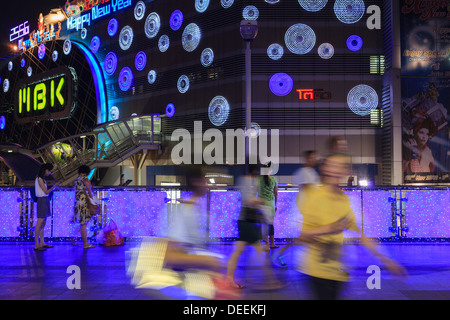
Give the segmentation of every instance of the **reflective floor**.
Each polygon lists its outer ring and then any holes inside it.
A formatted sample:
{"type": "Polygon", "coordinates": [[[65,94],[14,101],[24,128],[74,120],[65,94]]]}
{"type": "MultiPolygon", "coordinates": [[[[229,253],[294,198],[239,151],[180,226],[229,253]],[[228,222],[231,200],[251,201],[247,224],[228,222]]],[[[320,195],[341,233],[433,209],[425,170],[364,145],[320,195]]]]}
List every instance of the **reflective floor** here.
{"type": "MultiPolygon", "coordinates": [[[[32,243],[10,243],[2,242],[0,246],[0,254],[2,262],[0,266],[0,300],[136,300],[189,299],[177,290],[167,290],[161,291],[146,289],[135,289],[126,273],[127,251],[137,246],[138,242],[128,242],[122,247],[106,247],[98,246],[92,249],[84,250],[80,244],[76,245],[68,243],[50,243],[55,247],[42,252],[36,252],[32,243]],[[67,284],[72,273],[68,268],[73,265],[80,267],[80,289],[69,289],[67,284]]],[[[340,295],[342,300],[450,300],[450,244],[419,244],[378,244],[379,250],[395,259],[407,269],[409,276],[405,279],[400,279],[390,274],[381,267],[380,289],[369,289],[367,285],[368,279],[371,275],[367,272],[368,266],[380,264],[366,249],[357,244],[344,244],[346,266],[351,278],[340,295]]],[[[288,268],[273,266],[276,277],[286,285],[281,289],[273,290],[256,290],[252,284],[264,282],[262,271],[263,257],[256,255],[255,250],[249,247],[241,257],[236,273],[236,279],[246,286],[242,290],[241,300],[307,300],[312,299],[306,276],[296,271],[296,262],[301,254],[301,247],[287,249],[284,259],[288,268]]],[[[216,243],[209,246],[212,251],[222,254],[227,258],[231,253],[234,247],[233,243],[216,243]]],[[[273,249],[272,254],[278,249],[273,249]]]]}

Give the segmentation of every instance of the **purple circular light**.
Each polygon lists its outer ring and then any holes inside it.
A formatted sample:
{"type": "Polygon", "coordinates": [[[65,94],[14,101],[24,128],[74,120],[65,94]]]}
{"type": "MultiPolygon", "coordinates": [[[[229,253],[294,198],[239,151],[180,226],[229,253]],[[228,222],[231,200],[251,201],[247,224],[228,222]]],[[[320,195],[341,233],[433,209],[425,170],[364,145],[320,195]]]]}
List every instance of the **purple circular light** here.
{"type": "Polygon", "coordinates": [[[169,117],[173,117],[175,113],[175,108],[174,104],[170,103],[166,106],[166,116],[169,117]]]}
{"type": "Polygon", "coordinates": [[[277,73],[273,75],[272,76],[269,81],[269,87],[272,92],[273,93],[278,96],[285,96],[289,94],[292,90],[293,86],[293,80],[288,74],[284,73],[277,73]]]}
{"type": "Polygon", "coordinates": [[[147,62],[147,57],[145,53],[146,52],[141,51],[139,52],[138,52],[135,58],[135,66],[138,71],[142,71],[145,67],[147,62]]]}
{"type": "Polygon", "coordinates": [[[97,53],[98,50],[100,46],[101,42],[99,37],[98,36],[94,36],[91,41],[90,46],[90,48],[93,53],[97,53]]]}
{"type": "Polygon", "coordinates": [[[346,41],[348,49],[352,51],[358,51],[362,48],[363,44],[363,41],[361,37],[356,35],[350,35],[352,36],[348,37],[347,41],[346,41]]]}
{"type": "Polygon", "coordinates": [[[184,17],[182,12],[180,10],[176,10],[171,14],[170,21],[170,25],[171,29],[175,31],[181,28],[183,21],[184,17]]]}
{"type": "Polygon", "coordinates": [[[129,67],[124,67],[121,71],[119,75],[119,86],[122,91],[127,91],[130,89],[134,79],[132,71],[129,67]]]}
{"type": "Polygon", "coordinates": [[[114,18],[110,20],[108,26],[108,33],[111,37],[115,36],[118,30],[118,26],[119,26],[117,19],[114,18]]]}
{"type": "Polygon", "coordinates": [[[117,67],[118,61],[116,54],[112,52],[110,52],[105,56],[104,67],[105,73],[110,76],[112,76],[115,72],[117,67]]]}
{"type": "Polygon", "coordinates": [[[25,59],[21,59],[21,66],[22,68],[25,67],[26,63],[25,59]]]}
{"type": "Polygon", "coordinates": [[[38,50],[38,56],[40,60],[41,58],[41,60],[45,57],[45,53],[46,49],[45,44],[40,44],[38,50]]]}

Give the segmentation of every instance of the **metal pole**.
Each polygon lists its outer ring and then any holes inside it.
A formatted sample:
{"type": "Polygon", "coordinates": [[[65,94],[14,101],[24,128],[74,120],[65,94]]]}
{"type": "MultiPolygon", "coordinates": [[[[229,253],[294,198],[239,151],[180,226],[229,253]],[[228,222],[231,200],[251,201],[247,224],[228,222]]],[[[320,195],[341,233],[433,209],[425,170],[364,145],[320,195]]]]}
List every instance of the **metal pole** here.
{"type": "MultiPolygon", "coordinates": [[[[252,92],[251,77],[251,52],[250,41],[246,41],[245,60],[245,70],[246,92],[246,131],[250,134],[251,126],[251,96],[252,92]]],[[[246,153],[245,151],[246,157],[246,173],[248,173],[248,166],[250,159],[250,149],[251,151],[250,142],[251,140],[249,135],[246,135],[246,153]]]]}

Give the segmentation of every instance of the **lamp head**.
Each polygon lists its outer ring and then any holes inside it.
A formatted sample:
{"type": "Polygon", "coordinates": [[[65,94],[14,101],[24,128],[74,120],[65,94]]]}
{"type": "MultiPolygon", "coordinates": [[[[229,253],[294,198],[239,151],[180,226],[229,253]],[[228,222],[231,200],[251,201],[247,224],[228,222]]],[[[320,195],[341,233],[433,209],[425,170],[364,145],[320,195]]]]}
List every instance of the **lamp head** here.
{"type": "Polygon", "coordinates": [[[240,34],[244,41],[253,41],[256,37],[258,32],[258,28],[257,21],[255,20],[242,20],[240,24],[240,34]]]}

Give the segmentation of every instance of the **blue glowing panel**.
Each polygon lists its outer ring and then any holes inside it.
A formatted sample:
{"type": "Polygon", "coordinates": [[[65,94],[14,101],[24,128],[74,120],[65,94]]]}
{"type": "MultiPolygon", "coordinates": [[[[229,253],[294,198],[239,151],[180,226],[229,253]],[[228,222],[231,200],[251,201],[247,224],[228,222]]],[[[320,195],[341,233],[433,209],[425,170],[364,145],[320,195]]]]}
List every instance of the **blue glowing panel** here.
{"type": "Polygon", "coordinates": [[[113,121],[118,120],[120,116],[120,112],[118,108],[115,106],[114,106],[110,108],[109,113],[109,121],[113,121]]]}
{"type": "Polygon", "coordinates": [[[228,192],[211,192],[210,209],[210,238],[237,238],[239,235],[237,227],[237,221],[239,217],[241,208],[241,196],[239,191],[232,191],[228,192]]]}
{"type": "Polygon", "coordinates": [[[391,237],[392,233],[388,229],[392,227],[392,204],[387,200],[392,196],[390,191],[385,191],[375,190],[373,191],[369,190],[363,192],[363,210],[362,214],[363,216],[362,230],[365,236],[369,238],[384,238],[391,237]]]}
{"type": "Polygon", "coordinates": [[[284,53],[284,50],[282,46],[276,43],[274,43],[269,46],[267,50],[267,54],[271,60],[278,60],[282,58],[284,53]]]}
{"type": "Polygon", "coordinates": [[[104,63],[104,70],[105,72],[108,76],[112,76],[115,72],[117,67],[118,61],[118,59],[115,53],[114,52],[110,52],[106,55],[104,63]]]}
{"type": "Polygon", "coordinates": [[[122,50],[127,50],[130,48],[133,41],[134,33],[133,34],[133,29],[129,26],[125,26],[121,31],[119,37],[119,44],[122,50]]]}
{"type": "Polygon", "coordinates": [[[334,48],[331,44],[327,43],[324,43],[319,46],[318,51],[319,56],[323,59],[329,59],[333,57],[334,53],[334,48]]]}
{"type": "Polygon", "coordinates": [[[315,44],[316,40],[316,36],[313,30],[308,26],[304,24],[299,23],[292,26],[286,31],[285,36],[285,42],[286,46],[292,53],[297,54],[305,54],[312,50],[315,44]]]}
{"type": "Polygon", "coordinates": [[[13,67],[13,64],[11,60],[9,63],[8,61],[8,70],[11,71],[12,71],[13,67]]]}
{"type": "Polygon", "coordinates": [[[201,39],[201,32],[199,27],[194,23],[189,23],[191,24],[187,25],[183,32],[182,37],[182,43],[183,47],[186,51],[191,52],[195,50],[199,44],[201,39]]]}
{"type": "Polygon", "coordinates": [[[3,83],[3,90],[5,93],[9,91],[10,85],[10,83],[8,79],[5,79],[3,83]]]}
{"type": "Polygon", "coordinates": [[[170,103],[166,106],[166,116],[169,117],[173,117],[175,114],[175,108],[174,104],[170,103]]]}
{"type": "Polygon", "coordinates": [[[209,66],[213,63],[214,59],[214,53],[212,49],[211,48],[207,48],[203,50],[201,56],[201,63],[204,67],[208,67],[209,66]]]}
{"type": "Polygon", "coordinates": [[[0,207],[0,237],[19,237],[19,231],[16,229],[21,225],[20,218],[20,204],[17,200],[24,196],[19,191],[7,190],[2,190],[0,193],[0,201],[2,205],[0,207]]]}
{"type": "Polygon", "coordinates": [[[132,71],[129,67],[124,67],[121,71],[119,75],[119,86],[122,91],[128,91],[131,87],[132,86],[134,77],[132,71]]]}
{"type": "Polygon", "coordinates": [[[228,102],[225,97],[221,96],[215,96],[210,103],[208,110],[208,115],[210,120],[212,124],[216,126],[220,126],[224,124],[228,119],[230,111],[230,106],[228,102]]]}
{"type": "Polygon", "coordinates": [[[95,36],[91,39],[90,48],[92,52],[93,53],[97,53],[99,48],[100,48],[101,42],[99,37],[97,36],[95,36]]]}
{"type": "Polygon", "coordinates": [[[5,116],[2,115],[0,118],[0,130],[4,130],[6,126],[6,120],[5,116]]]}
{"type": "Polygon", "coordinates": [[[85,28],[84,27],[81,31],[81,38],[84,39],[87,37],[87,29],[85,28]]]}
{"type": "Polygon", "coordinates": [[[33,72],[33,70],[31,66],[30,65],[27,69],[27,73],[28,77],[31,77],[33,72]]]}
{"type": "MultiPolygon", "coordinates": [[[[355,222],[360,231],[362,228],[362,221],[363,223],[362,212],[363,208],[361,202],[361,195],[363,191],[359,190],[355,190],[347,191],[347,190],[343,192],[347,195],[347,196],[350,203],[350,206],[353,212],[355,218],[355,222]]],[[[361,236],[361,232],[354,231],[350,230],[344,230],[343,234],[344,238],[360,238],[361,236]]]]}
{"type": "Polygon", "coordinates": [[[357,22],[361,19],[365,12],[365,5],[363,0],[336,0],[334,6],[334,11],[338,19],[342,22],[348,24],[352,24],[357,22]]]}
{"type": "Polygon", "coordinates": [[[160,29],[161,25],[161,21],[159,16],[157,13],[153,12],[151,13],[150,13],[145,22],[145,26],[144,27],[146,36],[150,39],[155,37],[158,33],[160,29]]]}
{"type": "Polygon", "coordinates": [[[348,105],[352,112],[358,115],[363,116],[369,115],[372,111],[378,107],[378,96],[375,90],[371,87],[367,85],[362,84],[356,86],[350,90],[347,97],[347,101],[348,105]]]}
{"type": "Polygon", "coordinates": [[[158,47],[161,52],[163,52],[167,51],[170,45],[170,40],[168,36],[166,35],[162,35],[159,39],[158,43],[158,47]]]}
{"type": "Polygon", "coordinates": [[[243,10],[243,13],[242,13],[244,20],[257,20],[259,16],[259,11],[255,6],[251,5],[248,5],[250,6],[246,6],[243,10]]]}
{"type": "Polygon", "coordinates": [[[25,67],[26,63],[26,60],[25,59],[21,59],[21,66],[22,68],[25,67]]]}
{"type": "Polygon", "coordinates": [[[45,56],[46,49],[45,44],[40,44],[38,48],[38,55],[39,59],[41,59],[42,60],[45,56]]]}
{"type": "Polygon", "coordinates": [[[228,8],[232,6],[234,2],[234,0],[221,0],[221,6],[224,8],[228,8]]]}
{"type": "Polygon", "coordinates": [[[118,30],[119,25],[117,19],[114,18],[109,21],[107,29],[108,35],[112,37],[115,36],[118,30]]]}
{"type": "Polygon", "coordinates": [[[171,14],[170,21],[170,26],[172,30],[176,31],[180,29],[183,23],[184,18],[183,14],[180,10],[176,10],[171,14]]]}
{"type": "Polygon", "coordinates": [[[53,51],[52,55],[52,59],[55,63],[58,59],[59,54],[58,51],[55,50],[56,51],[53,51]]]}
{"type": "Polygon", "coordinates": [[[210,0],[195,0],[195,9],[200,13],[201,13],[205,12],[209,5],[210,0]]]}
{"type": "Polygon", "coordinates": [[[65,55],[69,55],[71,51],[72,47],[72,45],[71,41],[67,39],[67,40],[64,41],[63,47],[63,51],[65,55]]]}
{"type": "Polygon", "coordinates": [[[354,51],[358,51],[362,48],[363,44],[363,41],[361,37],[356,35],[350,35],[352,36],[348,37],[346,43],[349,50],[354,51]]]}
{"type": "Polygon", "coordinates": [[[293,80],[288,74],[284,73],[276,73],[270,78],[269,83],[269,87],[272,93],[278,96],[285,96],[289,94],[292,90],[293,88],[293,80]]]}
{"type": "MultiPolygon", "coordinates": [[[[53,237],[80,237],[80,230],[79,232],[80,225],[76,223],[71,223],[74,214],[75,196],[75,190],[70,191],[68,190],[55,190],[53,194],[52,201],[53,215],[52,219],[53,229],[53,237]]],[[[92,221],[88,225],[88,231],[92,223],[92,221]]],[[[49,222],[47,220],[47,225],[49,222]]]]}
{"type": "Polygon", "coordinates": [[[138,1],[134,9],[134,16],[136,20],[141,20],[144,18],[146,9],[145,3],[142,1],[138,1]]]}
{"type": "Polygon", "coordinates": [[[307,11],[312,12],[316,12],[322,10],[326,5],[328,1],[329,0],[298,0],[299,3],[302,7],[304,9],[307,11]]]}
{"type": "Polygon", "coordinates": [[[141,51],[137,53],[135,59],[135,66],[138,71],[142,71],[145,67],[147,62],[147,55],[142,51],[141,51]]]}
{"type": "Polygon", "coordinates": [[[177,87],[180,93],[186,93],[189,89],[190,85],[189,78],[185,75],[181,75],[183,76],[180,76],[177,82],[177,87]]]}
{"type": "Polygon", "coordinates": [[[155,70],[150,70],[148,74],[147,79],[149,84],[154,84],[156,80],[157,75],[155,70]]]}

